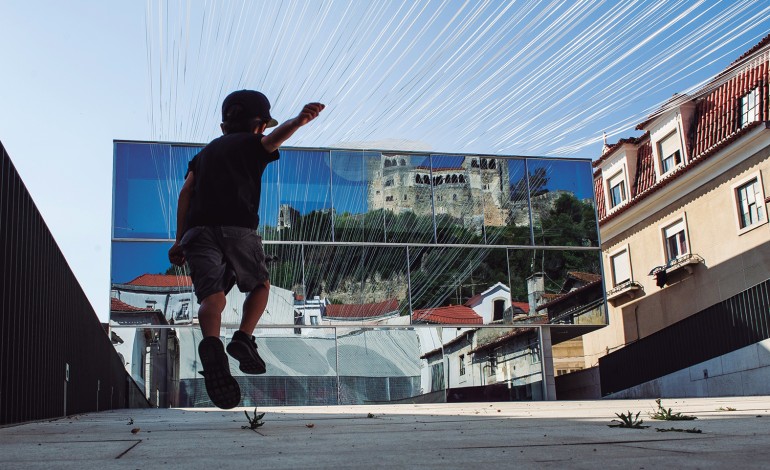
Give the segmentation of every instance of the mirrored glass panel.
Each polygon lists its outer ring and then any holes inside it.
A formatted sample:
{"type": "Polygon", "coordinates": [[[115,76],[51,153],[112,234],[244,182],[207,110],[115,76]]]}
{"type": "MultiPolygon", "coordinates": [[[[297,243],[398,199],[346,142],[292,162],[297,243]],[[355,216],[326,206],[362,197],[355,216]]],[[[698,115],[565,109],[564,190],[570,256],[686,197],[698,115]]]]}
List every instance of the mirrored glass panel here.
{"type": "Polygon", "coordinates": [[[332,202],[334,210],[334,240],[340,242],[384,242],[384,197],[381,185],[382,165],[380,152],[358,151],[331,151],[332,171],[332,202]]]}
{"type": "Polygon", "coordinates": [[[263,173],[260,193],[259,222],[258,231],[264,240],[280,240],[279,226],[283,227],[285,220],[278,217],[281,215],[280,206],[280,189],[279,182],[281,159],[267,165],[263,173]]]}
{"type": "Polygon", "coordinates": [[[173,265],[168,261],[167,252],[172,242],[112,242],[112,261],[111,302],[110,320],[122,325],[126,324],[130,325],[137,318],[154,317],[161,324],[191,324],[197,316],[198,306],[193,292],[191,279],[187,270],[173,265]]]}
{"type": "Polygon", "coordinates": [[[412,328],[367,329],[337,328],[339,387],[340,404],[409,403],[419,399],[421,394],[421,375],[420,344],[417,333],[412,328]]]}
{"type": "Polygon", "coordinates": [[[532,219],[535,244],[543,246],[598,246],[598,234],[590,163],[585,161],[552,160],[544,159],[528,159],[530,200],[532,209],[532,219]]]}
{"type": "Polygon", "coordinates": [[[184,181],[188,162],[201,149],[196,146],[140,143],[115,143],[115,176],[113,238],[129,238],[174,239],[176,234],[176,216],[179,191],[184,181]]]}
{"type": "Polygon", "coordinates": [[[525,401],[530,400],[541,400],[543,396],[543,382],[541,352],[537,327],[521,328],[444,328],[441,332],[441,349],[425,355],[429,366],[433,372],[438,366],[442,369],[447,402],[525,401]]]}
{"type": "Polygon", "coordinates": [[[525,159],[503,158],[484,158],[478,157],[480,172],[484,177],[487,185],[494,183],[503,185],[497,200],[498,194],[489,189],[485,203],[485,226],[486,242],[491,245],[531,245],[530,219],[527,175],[526,168],[527,164],[525,159]]]}
{"type": "Polygon", "coordinates": [[[159,144],[122,143],[115,146],[115,171],[113,237],[118,238],[151,238],[170,239],[171,204],[176,202],[176,196],[172,197],[169,187],[170,173],[170,146],[159,144]]]}
{"type": "MultiPolygon", "coordinates": [[[[425,183],[425,178],[430,176],[430,155],[383,153],[381,157],[381,179],[372,182],[372,188],[375,192],[380,191],[383,197],[381,201],[384,212],[385,241],[392,243],[434,243],[434,227],[430,185],[425,183]]],[[[372,207],[379,210],[379,205],[372,207]]]]}
{"type": "Polygon", "coordinates": [[[599,252],[587,250],[576,251],[558,250],[534,250],[531,274],[527,279],[530,299],[534,306],[534,314],[530,315],[541,323],[581,325],[596,325],[605,323],[604,290],[602,279],[599,252]]]}
{"type": "MultiPolygon", "coordinates": [[[[431,160],[432,164],[430,186],[433,192],[437,242],[441,244],[484,244],[484,222],[485,202],[494,207],[494,200],[498,203],[496,207],[500,209],[500,198],[489,192],[489,185],[483,181],[477,158],[471,157],[443,155],[432,155],[431,160]]],[[[495,188],[500,189],[499,181],[495,188]]],[[[414,181],[419,181],[419,174],[414,181]]],[[[490,206],[490,213],[494,211],[490,206]]]]}
{"type": "Polygon", "coordinates": [[[410,248],[410,255],[414,254],[415,259],[410,257],[412,269],[410,273],[411,277],[413,310],[412,315],[412,322],[426,324],[499,324],[510,323],[513,314],[509,284],[508,262],[505,249],[479,248],[410,248]]]}
{"type": "Polygon", "coordinates": [[[280,240],[305,241],[332,241],[332,232],[333,216],[331,202],[331,171],[328,151],[290,149],[281,151],[278,188],[280,196],[277,229],[280,240]]]}
{"type": "MultiPolygon", "coordinates": [[[[229,358],[230,371],[240,386],[242,407],[337,405],[505,401],[542,399],[542,356],[537,329],[532,327],[510,328],[374,327],[349,327],[329,328],[307,327],[298,332],[291,328],[257,328],[254,334],[260,353],[267,366],[266,374],[252,375],[241,373],[236,360],[229,358]]],[[[127,370],[152,405],[162,407],[213,407],[205,388],[197,345],[203,339],[199,328],[190,326],[169,326],[147,315],[130,327],[111,321],[111,339],[127,370]]],[[[223,328],[219,337],[225,345],[231,340],[235,328],[223,328]]]]}

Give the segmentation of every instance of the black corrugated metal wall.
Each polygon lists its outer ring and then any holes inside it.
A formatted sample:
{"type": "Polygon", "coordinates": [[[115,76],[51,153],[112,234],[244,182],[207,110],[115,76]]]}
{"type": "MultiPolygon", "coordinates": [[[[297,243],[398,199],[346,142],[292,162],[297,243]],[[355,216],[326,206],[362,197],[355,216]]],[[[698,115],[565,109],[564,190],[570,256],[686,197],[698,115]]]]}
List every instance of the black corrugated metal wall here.
{"type": "Polygon", "coordinates": [[[100,410],[149,405],[133,381],[129,377],[82,289],[69,267],[5,150],[0,142],[0,302],[0,425],[100,410]],[[69,366],[69,381],[65,376],[69,366]]]}
{"type": "Polygon", "coordinates": [[[599,359],[602,395],[618,392],[764,340],[770,338],[770,279],[738,294],[610,354],[599,359]]]}

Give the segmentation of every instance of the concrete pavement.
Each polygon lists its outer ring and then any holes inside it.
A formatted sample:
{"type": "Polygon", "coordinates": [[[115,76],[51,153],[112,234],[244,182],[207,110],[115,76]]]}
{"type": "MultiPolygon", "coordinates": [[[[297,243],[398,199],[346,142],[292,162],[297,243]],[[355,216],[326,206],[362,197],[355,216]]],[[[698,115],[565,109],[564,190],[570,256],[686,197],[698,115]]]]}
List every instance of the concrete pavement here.
{"type": "Polygon", "coordinates": [[[156,409],[107,411],[0,428],[0,469],[55,468],[118,468],[149,469],[164,466],[192,468],[485,468],[619,468],[636,469],[667,468],[770,468],[770,397],[727,397],[723,398],[663,399],[663,406],[699,418],[694,421],[656,421],[648,418],[656,406],[654,400],[610,400],[567,402],[537,402],[265,408],[264,425],[254,430],[241,428],[248,423],[242,408],[226,411],[215,409],[156,409]],[[616,412],[640,412],[647,429],[620,429],[608,427],[616,412]],[[702,430],[701,434],[657,431],[670,428],[702,430]]]}

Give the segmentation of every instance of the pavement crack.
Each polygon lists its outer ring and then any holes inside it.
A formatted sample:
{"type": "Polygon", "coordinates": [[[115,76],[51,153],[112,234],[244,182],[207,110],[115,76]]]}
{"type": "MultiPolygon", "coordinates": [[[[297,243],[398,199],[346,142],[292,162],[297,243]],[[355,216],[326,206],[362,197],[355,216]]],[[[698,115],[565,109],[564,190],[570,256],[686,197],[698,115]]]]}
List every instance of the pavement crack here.
{"type": "Polygon", "coordinates": [[[140,440],[136,440],[136,442],[124,451],[117,456],[116,455],[115,459],[119,459],[122,457],[135,447],[142,442],[141,438],[140,440]]]}

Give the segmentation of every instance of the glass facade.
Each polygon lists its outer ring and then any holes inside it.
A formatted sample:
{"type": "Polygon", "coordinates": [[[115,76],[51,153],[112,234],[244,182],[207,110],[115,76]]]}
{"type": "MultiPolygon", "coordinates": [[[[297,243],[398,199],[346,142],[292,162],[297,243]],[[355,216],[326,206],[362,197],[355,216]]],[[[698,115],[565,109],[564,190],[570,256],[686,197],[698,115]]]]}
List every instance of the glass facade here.
{"type": "MultiPolygon", "coordinates": [[[[313,404],[391,402],[436,396],[460,401],[480,393],[504,393],[474,388],[506,383],[507,399],[539,398],[543,393],[523,366],[511,369],[494,354],[536,354],[539,324],[602,325],[605,320],[590,160],[325,149],[282,148],[280,161],[269,164],[263,176],[259,232],[262,236],[272,284],[268,306],[257,333],[258,345],[274,352],[281,367],[305,357],[323,357],[324,364],[258,377],[238,377],[244,389],[267,392],[252,399],[261,404],[313,404]],[[588,295],[566,294],[578,290],[588,295]]],[[[145,381],[152,362],[145,353],[155,334],[138,331],[169,331],[180,358],[163,369],[180,374],[169,391],[168,404],[193,407],[207,400],[200,377],[185,364],[195,362],[198,307],[187,270],[171,265],[166,256],[175,236],[177,198],[190,160],[201,149],[200,145],[115,141],[111,323],[116,330],[136,330],[122,354],[132,357],[131,373],[145,381]]],[[[223,334],[237,328],[245,295],[235,289],[228,294],[223,320],[223,334]]]]}

